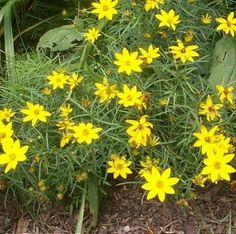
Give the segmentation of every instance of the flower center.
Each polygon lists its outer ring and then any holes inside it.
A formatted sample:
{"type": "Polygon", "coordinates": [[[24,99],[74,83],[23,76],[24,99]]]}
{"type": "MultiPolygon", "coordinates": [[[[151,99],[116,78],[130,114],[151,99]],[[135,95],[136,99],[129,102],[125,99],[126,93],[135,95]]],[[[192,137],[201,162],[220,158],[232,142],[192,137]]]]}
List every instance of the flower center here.
{"type": "Polygon", "coordinates": [[[16,154],[14,153],[12,153],[8,155],[9,157],[12,161],[16,159],[16,154]]]}
{"type": "Polygon", "coordinates": [[[61,83],[61,79],[59,78],[57,78],[55,83],[58,83],[56,84],[61,83]]]}
{"type": "Polygon", "coordinates": [[[127,95],[127,99],[128,101],[132,101],[133,97],[132,99],[132,95],[127,95]]]}
{"type": "Polygon", "coordinates": [[[211,138],[209,137],[205,137],[205,142],[210,143],[211,142],[211,138]]]}
{"type": "Polygon", "coordinates": [[[214,168],[217,170],[221,169],[221,165],[220,162],[215,162],[214,164],[214,168]]]}
{"type": "Polygon", "coordinates": [[[182,48],[181,51],[181,53],[186,53],[186,49],[184,48],[182,48]]]}
{"type": "Polygon", "coordinates": [[[231,25],[231,22],[228,21],[227,23],[228,27],[231,27],[232,23],[231,25]]]}
{"type": "Polygon", "coordinates": [[[35,115],[39,115],[40,113],[41,112],[37,109],[35,109],[34,112],[35,115]]]}
{"type": "Polygon", "coordinates": [[[128,60],[125,61],[125,66],[129,66],[127,67],[131,66],[131,62],[128,60]]]}
{"type": "Polygon", "coordinates": [[[104,10],[102,11],[108,11],[109,7],[107,5],[103,5],[102,9],[104,10]]]}
{"type": "Polygon", "coordinates": [[[211,107],[208,107],[208,111],[211,112],[215,112],[215,108],[213,106],[209,106],[211,107]]]}
{"type": "Polygon", "coordinates": [[[224,91],[225,96],[227,96],[229,93],[229,91],[227,90],[224,91]]]}
{"type": "Polygon", "coordinates": [[[0,134],[0,139],[2,139],[6,137],[6,134],[2,132],[0,134]]]}
{"type": "Polygon", "coordinates": [[[170,17],[168,20],[167,18],[167,23],[171,25],[172,23],[173,25],[173,21],[170,17]]]}
{"type": "Polygon", "coordinates": [[[89,135],[90,134],[89,130],[85,129],[83,130],[83,134],[85,137],[89,135]]]}
{"type": "Polygon", "coordinates": [[[157,187],[157,188],[161,189],[165,186],[164,185],[162,181],[157,181],[156,185],[157,187]]]}
{"type": "Polygon", "coordinates": [[[140,124],[137,129],[137,130],[142,131],[144,128],[144,126],[140,124]]]}
{"type": "Polygon", "coordinates": [[[112,91],[110,87],[107,87],[106,89],[106,93],[109,97],[112,93],[112,91]]]}
{"type": "Polygon", "coordinates": [[[123,168],[123,164],[120,164],[120,163],[116,165],[117,170],[122,170],[123,168]]]}

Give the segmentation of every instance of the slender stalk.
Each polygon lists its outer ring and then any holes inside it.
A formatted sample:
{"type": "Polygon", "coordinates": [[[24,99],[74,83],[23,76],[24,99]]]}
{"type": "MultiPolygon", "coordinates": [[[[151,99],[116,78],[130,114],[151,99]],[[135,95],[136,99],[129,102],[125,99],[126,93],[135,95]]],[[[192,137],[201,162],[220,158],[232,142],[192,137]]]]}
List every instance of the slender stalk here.
{"type": "Polygon", "coordinates": [[[76,226],[76,230],[75,233],[78,234],[82,234],[83,220],[84,216],[85,200],[86,194],[86,190],[84,190],[82,196],[81,204],[79,212],[78,221],[76,226]]]}
{"type": "Polygon", "coordinates": [[[6,61],[8,70],[8,74],[10,74],[11,67],[14,60],[14,44],[13,39],[12,24],[11,11],[11,7],[10,7],[5,11],[4,20],[4,37],[5,49],[6,61]]]}

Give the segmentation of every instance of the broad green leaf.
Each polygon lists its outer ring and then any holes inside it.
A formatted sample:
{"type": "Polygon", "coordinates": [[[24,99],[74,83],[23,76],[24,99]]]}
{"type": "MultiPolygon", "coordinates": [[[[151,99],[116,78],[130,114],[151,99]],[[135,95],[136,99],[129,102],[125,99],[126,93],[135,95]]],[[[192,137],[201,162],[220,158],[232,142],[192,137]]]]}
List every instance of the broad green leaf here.
{"type": "Polygon", "coordinates": [[[65,25],[60,27],[50,30],[43,35],[40,39],[37,46],[37,49],[45,48],[49,48],[52,51],[61,51],[66,50],[73,47],[77,44],[77,42],[83,39],[83,33],[81,32],[76,28],[72,25],[65,25]]]}
{"type": "Polygon", "coordinates": [[[216,46],[213,55],[213,60],[210,72],[209,83],[209,84],[212,89],[215,89],[216,85],[219,84],[226,85],[231,84],[229,85],[234,85],[236,81],[236,38],[225,37],[220,40],[216,43],[216,46]]]}
{"type": "Polygon", "coordinates": [[[97,223],[98,214],[99,204],[99,200],[98,181],[96,177],[96,176],[91,173],[90,173],[88,178],[87,181],[88,197],[90,209],[91,214],[92,212],[93,217],[91,225],[93,227],[95,227],[97,223]]]}

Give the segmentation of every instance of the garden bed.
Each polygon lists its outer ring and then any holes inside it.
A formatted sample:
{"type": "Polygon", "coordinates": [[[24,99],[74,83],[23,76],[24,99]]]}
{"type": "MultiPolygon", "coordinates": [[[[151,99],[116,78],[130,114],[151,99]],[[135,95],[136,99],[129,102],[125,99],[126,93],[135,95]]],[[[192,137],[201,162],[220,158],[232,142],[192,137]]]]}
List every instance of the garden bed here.
{"type": "MultiPolygon", "coordinates": [[[[199,189],[194,199],[183,201],[178,204],[168,201],[163,204],[156,200],[149,201],[145,201],[143,191],[136,185],[127,185],[112,187],[108,190],[108,195],[104,197],[99,218],[97,227],[88,231],[91,220],[91,216],[87,213],[84,220],[84,226],[83,233],[104,234],[112,233],[117,234],[133,233],[142,234],[167,234],[174,233],[179,234],[210,233],[219,234],[236,233],[236,190],[235,185],[219,184],[211,186],[208,190],[199,189]]],[[[49,210],[47,208],[43,209],[35,220],[29,217],[23,210],[17,202],[6,203],[8,206],[6,210],[1,206],[0,215],[1,213],[1,223],[6,225],[0,226],[0,233],[13,233],[18,234],[25,233],[36,234],[41,233],[64,234],[74,233],[78,215],[78,209],[70,216],[67,206],[59,203],[49,210]]]]}
{"type": "Polygon", "coordinates": [[[236,6],[234,0],[82,0],[67,0],[55,1],[36,0],[30,1],[2,0],[0,4],[0,52],[4,54],[0,69],[0,179],[1,201],[0,232],[5,233],[136,233],[191,233],[235,233],[235,187],[236,159],[235,155],[236,143],[236,6]]]}

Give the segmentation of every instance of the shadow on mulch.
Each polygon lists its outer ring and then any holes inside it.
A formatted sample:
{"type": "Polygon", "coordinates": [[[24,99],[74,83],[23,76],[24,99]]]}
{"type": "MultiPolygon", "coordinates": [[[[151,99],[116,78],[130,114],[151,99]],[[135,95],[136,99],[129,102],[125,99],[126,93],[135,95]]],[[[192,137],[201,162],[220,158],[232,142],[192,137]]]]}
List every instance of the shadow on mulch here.
{"type": "MultiPolygon", "coordinates": [[[[210,233],[219,234],[236,234],[236,188],[229,188],[227,184],[220,183],[212,186],[207,190],[200,190],[196,199],[188,201],[188,206],[183,206],[177,205],[168,201],[163,204],[154,199],[147,201],[142,189],[137,185],[113,186],[108,190],[108,194],[103,200],[99,222],[96,228],[89,232],[87,227],[85,226],[83,233],[102,234],[182,234],[206,234],[210,233]]],[[[24,213],[17,201],[12,200],[7,203],[7,208],[4,208],[3,197],[0,197],[0,233],[23,234],[65,234],[74,233],[78,215],[78,210],[71,216],[69,215],[68,208],[64,205],[58,203],[52,209],[43,209],[36,220],[34,220],[24,213]]],[[[85,218],[85,224],[88,223],[90,217],[88,214],[85,218]]]]}

